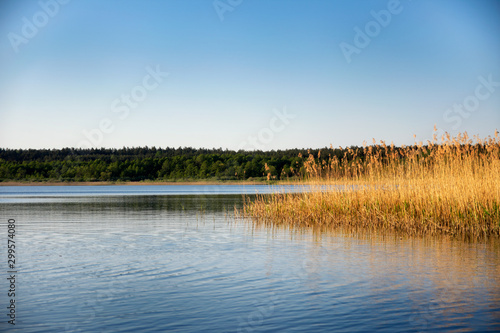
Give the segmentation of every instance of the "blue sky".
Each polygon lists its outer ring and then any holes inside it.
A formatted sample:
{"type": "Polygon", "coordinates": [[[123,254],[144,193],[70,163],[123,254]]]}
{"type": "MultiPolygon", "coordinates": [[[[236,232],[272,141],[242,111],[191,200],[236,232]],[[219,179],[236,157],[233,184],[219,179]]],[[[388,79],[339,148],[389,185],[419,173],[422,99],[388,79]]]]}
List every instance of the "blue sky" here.
{"type": "Polygon", "coordinates": [[[225,0],[141,1],[64,0],[12,1],[0,3],[0,148],[110,147],[137,146],[251,149],[277,149],[359,145],[374,138],[401,145],[414,143],[413,134],[423,141],[431,139],[433,126],[453,134],[465,131],[485,137],[500,127],[500,1],[431,0],[371,1],[295,0],[225,0]]]}

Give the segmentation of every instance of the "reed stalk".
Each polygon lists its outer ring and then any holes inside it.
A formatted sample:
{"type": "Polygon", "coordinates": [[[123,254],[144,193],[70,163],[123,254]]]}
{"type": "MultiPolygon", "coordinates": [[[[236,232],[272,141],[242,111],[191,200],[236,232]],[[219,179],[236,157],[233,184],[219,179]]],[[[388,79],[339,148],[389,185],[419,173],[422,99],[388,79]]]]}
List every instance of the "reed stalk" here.
{"type": "Polygon", "coordinates": [[[483,139],[477,137],[471,138],[465,133],[452,137],[446,133],[438,143],[436,136],[425,145],[421,142],[410,146],[397,147],[382,142],[356,149],[346,148],[343,158],[331,157],[326,161],[310,154],[304,164],[308,178],[299,184],[312,186],[312,190],[298,194],[280,193],[259,196],[253,201],[246,201],[242,211],[244,216],[250,216],[256,223],[276,226],[281,225],[296,227],[313,227],[334,226],[389,230],[412,234],[444,234],[477,238],[500,236],[500,143],[499,134],[496,130],[494,136],[483,139]]]}

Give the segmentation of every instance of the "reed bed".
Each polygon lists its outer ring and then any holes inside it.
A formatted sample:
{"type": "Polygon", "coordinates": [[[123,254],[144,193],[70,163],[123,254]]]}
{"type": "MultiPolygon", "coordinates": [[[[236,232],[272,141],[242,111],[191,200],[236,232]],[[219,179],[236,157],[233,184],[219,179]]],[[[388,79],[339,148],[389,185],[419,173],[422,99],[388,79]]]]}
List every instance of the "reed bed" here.
{"type": "Polygon", "coordinates": [[[410,146],[395,147],[382,141],[356,149],[346,148],[343,158],[331,157],[323,160],[310,154],[304,164],[308,176],[300,184],[312,186],[312,190],[300,194],[280,193],[259,196],[253,201],[247,200],[241,212],[245,216],[249,216],[258,224],[293,227],[325,227],[360,228],[376,230],[392,230],[412,235],[419,234],[444,234],[477,239],[491,236],[500,237],[500,143],[499,134],[496,130],[494,136],[483,139],[477,137],[471,138],[465,133],[452,137],[448,134],[444,135],[438,143],[436,136],[425,145],[421,142],[410,146]]]}

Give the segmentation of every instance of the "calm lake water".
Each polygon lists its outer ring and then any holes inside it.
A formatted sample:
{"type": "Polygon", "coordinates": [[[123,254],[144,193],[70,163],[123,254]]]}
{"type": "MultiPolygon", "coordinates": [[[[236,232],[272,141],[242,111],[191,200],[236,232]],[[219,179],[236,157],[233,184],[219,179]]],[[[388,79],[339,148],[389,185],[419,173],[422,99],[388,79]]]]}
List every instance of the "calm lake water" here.
{"type": "Polygon", "coordinates": [[[472,244],[446,238],[410,238],[395,236],[346,235],[339,231],[317,233],[310,231],[257,228],[249,221],[234,218],[234,207],[241,207],[242,194],[267,193],[277,189],[264,186],[70,186],[0,187],[0,263],[0,331],[39,332],[264,332],[287,331],[303,332],[386,331],[404,332],[437,331],[500,331],[500,245],[498,241],[472,244]],[[16,229],[16,326],[7,323],[8,289],[7,244],[7,219],[15,219],[16,229]]]}

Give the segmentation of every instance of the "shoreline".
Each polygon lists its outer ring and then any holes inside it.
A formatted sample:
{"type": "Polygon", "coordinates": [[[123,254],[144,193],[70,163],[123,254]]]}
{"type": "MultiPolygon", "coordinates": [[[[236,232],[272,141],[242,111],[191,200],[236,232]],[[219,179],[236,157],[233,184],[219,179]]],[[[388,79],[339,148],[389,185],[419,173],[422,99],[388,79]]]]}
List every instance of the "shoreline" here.
{"type": "MultiPolygon", "coordinates": [[[[177,182],[159,181],[129,181],[119,182],[98,181],[94,182],[90,181],[84,182],[59,182],[55,181],[39,182],[33,182],[11,181],[0,182],[0,187],[3,186],[95,186],[126,185],[197,185],[267,185],[276,184],[260,181],[201,181],[181,181],[177,182]]],[[[281,184],[285,184],[288,182],[278,182],[281,184]]]]}

